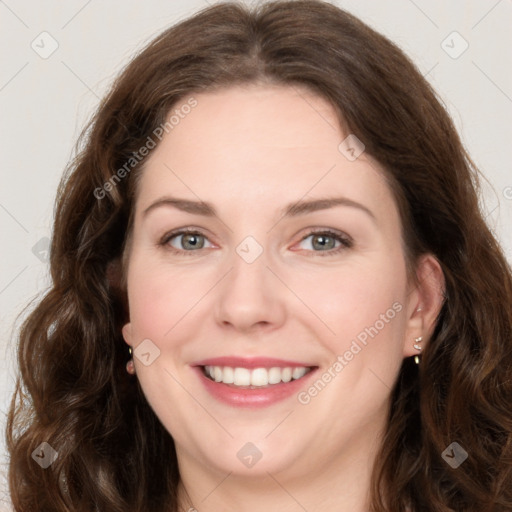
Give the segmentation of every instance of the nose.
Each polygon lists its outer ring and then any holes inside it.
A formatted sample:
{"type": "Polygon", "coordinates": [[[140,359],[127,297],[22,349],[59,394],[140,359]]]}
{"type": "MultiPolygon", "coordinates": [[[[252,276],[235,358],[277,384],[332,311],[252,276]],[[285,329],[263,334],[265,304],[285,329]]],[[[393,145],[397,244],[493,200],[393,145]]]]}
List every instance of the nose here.
{"type": "Polygon", "coordinates": [[[217,323],[224,328],[229,327],[240,332],[247,333],[277,329],[284,323],[286,314],[285,302],[288,291],[281,281],[276,277],[276,273],[269,266],[269,259],[264,249],[261,254],[252,262],[235,251],[230,261],[232,265],[229,272],[219,285],[220,287],[216,294],[215,315],[217,323]]]}

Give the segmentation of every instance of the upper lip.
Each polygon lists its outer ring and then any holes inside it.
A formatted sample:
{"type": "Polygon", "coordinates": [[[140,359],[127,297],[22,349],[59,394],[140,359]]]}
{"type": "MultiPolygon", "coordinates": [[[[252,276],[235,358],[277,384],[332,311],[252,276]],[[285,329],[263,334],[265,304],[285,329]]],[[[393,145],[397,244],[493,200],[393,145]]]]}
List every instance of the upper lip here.
{"type": "Polygon", "coordinates": [[[313,365],[297,361],[288,360],[266,357],[248,357],[226,356],[206,359],[193,363],[192,366],[222,366],[246,368],[264,368],[279,367],[283,368],[288,367],[303,367],[312,368],[313,365]]]}

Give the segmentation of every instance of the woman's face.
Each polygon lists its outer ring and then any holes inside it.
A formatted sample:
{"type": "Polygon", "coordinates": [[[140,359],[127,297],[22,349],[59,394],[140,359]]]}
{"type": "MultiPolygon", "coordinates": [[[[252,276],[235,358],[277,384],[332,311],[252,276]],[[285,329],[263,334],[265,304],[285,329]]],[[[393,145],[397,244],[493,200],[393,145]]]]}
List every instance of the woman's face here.
{"type": "Polygon", "coordinates": [[[353,138],[339,146],[349,134],[340,131],[334,110],[326,101],[302,88],[253,85],[194,95],[194,108],[184,108],[148,159],[140,181],[127,272],[130,322],[122,329],[126,342],[134,347],[136,375],[153,410],[175,440],[180,466],[236,474],[307,474],[336,463],[338,458],[353,456],[354,465],[361,450],[374,448],[384,427],[390,393],[404,356],[414,355],[413,338],[421,334],[415,315],[420,296],[407,282],[399,213],[380,167],[353,138]]]}

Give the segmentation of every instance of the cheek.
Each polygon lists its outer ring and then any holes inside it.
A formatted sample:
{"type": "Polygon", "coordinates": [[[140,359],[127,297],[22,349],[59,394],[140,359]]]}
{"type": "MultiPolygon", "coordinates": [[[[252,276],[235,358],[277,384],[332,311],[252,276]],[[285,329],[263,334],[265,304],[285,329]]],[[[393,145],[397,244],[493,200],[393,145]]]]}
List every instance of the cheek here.
{"type": "Polygon", "coordinates": [[[405,267],[399,254],[385,258],[371,266],[365,264],[355,265],[332,272],[321,278],[304,283],[303,292],[312,308],[324,325],[322,339],[332,353],[339,354],[350,349],[355,339],[362,348],[369,352],[389,350],[390,342],[398,349],[401,341],[401,334],[404,328],[404,307],[406,284],[405,267]]]}
{"type": "Polygon", "coordinates": [[[402,352],[405,317],[406,280],[405,267],[399,254],[391,254],[384,258],[372,265],[367,264],[333,273],[331,279],[325,279],[321,290],[316,288],[311,300],[318,315],[334,334],[322,325],[316,330],[317,338],[325,348],[322,370],[312,387],[304,390],[301,400],[311,400],[311,405],[318,417],[340,418],[327,427],[333,436],[347,430],[346,417],[352,418],[355,424],[364,425],[375,415],[383,411],[403,359],[402,352]]]}
{"type": "Polygon", "coordinates": [[[141,262],[145,259],[134,257],[128,278],[128,294],[131,324],[134,334],[143,337],[161,339],[182,323],[186,324],[189,319],[189,315],[193,313],[194,307],[209,288],[205,276],[194,274],[189,270],[182,268],[177,270],[158,265],[147,266],[141,262]]]}

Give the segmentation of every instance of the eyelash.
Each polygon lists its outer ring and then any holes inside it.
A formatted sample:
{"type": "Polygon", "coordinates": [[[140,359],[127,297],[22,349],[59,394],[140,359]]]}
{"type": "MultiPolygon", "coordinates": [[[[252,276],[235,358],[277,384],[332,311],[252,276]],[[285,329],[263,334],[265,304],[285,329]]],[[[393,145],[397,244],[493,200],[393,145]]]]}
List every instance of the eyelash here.
{"type": "MultiPolygon", "coordinates": [[[[353,246],[353,240],[349,237],[339,232],[328,229],[321,230],[317,230],[311,231],[299,241],[301,242],[313,235],[326,235],[333,238],[342,244],[337,248],[325,251],[311,251],[322,257],[335,255],[353,246]]],[[[170,232],[163,236],[158,245],[164,247],[170,247],[170,251],[177,254],[192,255],[197,251],[192,250],[190,251],[180,250],[168,245],[171,240],[177,236],[189,234],[197,235],[207,237],[197,230],[186,228],[170,232]]]]}

